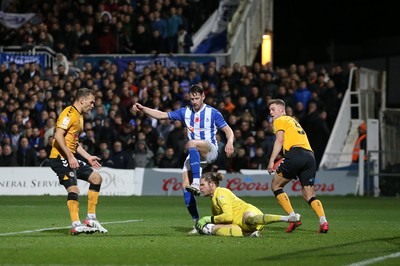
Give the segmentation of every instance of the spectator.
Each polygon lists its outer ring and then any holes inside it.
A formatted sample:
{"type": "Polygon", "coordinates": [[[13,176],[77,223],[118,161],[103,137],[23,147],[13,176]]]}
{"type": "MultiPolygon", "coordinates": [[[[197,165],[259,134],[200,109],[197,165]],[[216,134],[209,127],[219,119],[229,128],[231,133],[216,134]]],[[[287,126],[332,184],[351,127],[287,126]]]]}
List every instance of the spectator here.
{"type": "Polygon", "coordinates": [[[118,21],[116,25],[116,32],[117,36],[116,41],[116,47],[117,53],[127,54],[128,53],[132,53],[133,44],[132,41],[127,33],[124,31],[123,24],[121,21],[118,21]]]}
{"type": "Polygon", "coordinates": [[[182,25],[181,24],[178,28],[177,39],[177,51],[179,54],[190,53],[191,53],[190,48],[191,47],[193,46],[193,43],[191,34],[186,31],[184,26],[182,25]]]}
{"type": "Polygon", "coordinates": [[[327,121],[329,129],[332,130],[335,122],[338,110],[338,99],[337,92],[334,81],[332,80],[328,80],[326,84],[326,87],[323,88],[320,94],[320,97],[324,105],[325,109],[327,113],[327,121]]]}
{"type": "Polygon", "coordinates": [[[151,46],[152,48],[151,39],[151,33],[147,31],[146,27],[142,24],[138,24],[133,39],[133,52],[137,54],[146,54],[151,52],[151,46]]]}
{"type": "Polygon", "coordinates": [[[115,168],[114,163],[111,158],[112,158],[111,153],[109,149],[106,148],[101,151],[102,165],[104,167],[115,168]]]}
{"type": "Polygon", "coordinates": [[[17,161],[16,156],[10,145],[6,144],[7,145],[4,145],[2,149],[2,153],[0,162],[0,166],[8,166],[6,167],[14,166],[18,166],[18,162],[17,161]]]}
{"type": "Polygon", "coordinates": [[[85,32],[79,38],[79,49],[82,54],[94,54],[97,52],[98,48],[98,38],[94,32],[93,31],[93,25],[89,24],[85,26],[85,32]]]}
{"type": "Polygon", "coordinates": [[[324,152],[326,146],[329,139],[330,131],[327,124],[325,120],[321,118],[320,112],[317,108],[317,104],[313,101],[309,101],[308,112],[304,119],[302,125],[304,129],[307,134],[310,144],[313,149],[317,167],[318,168],[324,152]]]}
{"type": "Polygon", "coordinates": [[[171,120],[167,119],[165,120],[160,120],[158,125],[156,129],[157,129],[158,134],[165,140],[167,139],[170,133],[174,128],[174,126],[171,120]]]}
{"type": "Polygon", "coordinates": [[[37,166],[44,167],[49,167],[50,165],[49,166],[48,154],[46,148],[43,147],[39,149],[38,155],[37,166]]]}
{"type": "Polygon", "coordinates": [[[44,147],[44,142],[42,136],[41,138],[41,133],[39,129],[40,128],[34,127],[32,130],[32,134],[29,138],[29,146],[35,150],[37,154],[39,152],[40,148],[44,147]]]}
{"type": "Polygon", "coordinates": [[[119,141],[115,141],[113,145],[113,151],[111,159],[114,163],[114,168],[119,169],[132,169],[136,167],[132,161],[131,157],[127,152],[123,150],[122,143],[119,141]]]}
{"type": "Polygon", "coordinates": [[[154,154],[152,151],[147,145],[146,141],[142,140],[138,140],[132,157],[135,163],[135,167],[149,168],[154,166],[154,159],[153,161],[154,154]]]}
{"type": "Polygon", "coordinates": [[[11,142],[12,146],[17,148],[19,144],[20,138],[22,134],[21,135],[22,128],[19,128],[18,124],[17,123],[13,123],[11,126],[11,135],[10,133],[11,142]]]}
{"type": "Polygon", "coordinates": [[[55,60],[53,64],[53,72],[55,75],[59,75],[61,78],[62,79],[68,75],[69,71],[69,64],[66,56],[61,53],[57,53],[56,56],[55,60]]]}
{"type": "Polygon", "coordinates": [[[98,38],[98,46],[97,53],[102,54],[114,54],[116,53],[117,43],[116,38],[112,31],[111,30],[111,26],[109,25],[105,25],[101,33],[98,38]]]}
{"type": "Polygon", "coordinates": [[[75,32],[71,23],[67,22],[64,26],[64,33],[63,35],[65,43],[66,48],[68,53],[66,55],[68,59],[71,59],[72,57],[72,51],[77,50],[78,48],[79,42],[79,38],[76,32],[75,32]]]}
{"type": "Polygon", "coordinates": [[[178,30],[179,26],[183,24],[181,17],[179,17],[176,13],[176,8],[174,7],[170,7],[170,12],[169,17],[167,20],[167,31],[166,48],[168,53],[176,53],[177,51],[177,42],[176,42],[178,30]]]}
{"type": "Polygon", "coordinates": [[[37,166],[37,156],[36,151],[32,148],[30,147],[28,138],[26,136],[22,136],[20,139],[20,144],[16,154],[17,158],[18,165],[21,166],[37,166]]]}
{"type": "Polygon", "coordinates": [[[255,153],[254,157],[250,158],[249,165],[249,169],[256,169],[260,170],[263,169],[267,169],[267,165],[266,163],[269,158],[264,152],[263,148],[259,146],[255,148],[255,153]]]}
{"type": "Polygon", "coordinates": [[[182,122],[175,120],[174,122],[173,120],[174,128],[170,133],[166,142],[166,145],[173,148],[175,154],[181,163],[183,163],[184,157],[184,148],[185,144],[187,141],[187,136],[186,136],[184,128],[182,126],[182,122]]]}
{"type": "Polygon", "coordinates": [[[230,171],[232,172],[239,173],[243,169],[248,169],[249,167],[249,157],[247,156],[245,148],[241,147],[237,149],[237,152],[232,159],[231,163],[231,167],[230,171]]]}
{"type": "Polygon", "coordinates": [[[157,146],[156,144],[159,136],[159,132],[148,123],[145,123],[143,126],[143,130],[146,136],[146,142],[149,148],[155,153],[157,148],[157,146]]]}
{"type": "Polygon", "coordinates": [[[256,148],[257,148],[256,144],[256,140],[254,136],[252,135],[251,135],[247,137],[244,143],[244,146],[246,150],[246,154],[248,155],[249,159],[251,159],[255,157],[256,155],[256,148]]]}
{"type": "Polygon", "coordinates": [[[163,156],[160,160],[159,164],[159,168],[180,168],[181,166],[181,164],[178,158],[176,157],[175,157],[173,148],[169,147],[167,147],[163,156]]]}
{"type": "Polygon", "coordinates": [[[161,33],[157,30],[153,30],[152,33],[150,43],[150,53],[157,55],[161,53],[165,53],[165,49],[164,44],[165,41],[160,34],[161,33]]]}
{"type": "Polygon", "coordinates": [[[50,117],[49,117],[46,122],[46,124],[43,128],[44,133],[43,134],[43,146],[45,146],[47,145],[49,136],[55,135],[54,134],[55,126],[55,122],[54,118],[50,117]]]}
{"type": "Polygon", "coordinates": [[[359,135],[354,145],[353,151],[352,160],[354,163],[358,163],[359,161],[359,152],[362,150],[364,150],[364,161],[367,161],[367,136],[367,129],[366,124],[367,123],[363,122],[359,125],[358,129],[358,133],[359,135]]]}
{"type": "Polygon", "coordinates": [[[309,102],[311,98],[311,93],[309,89],[308,90],[307,82],[305,81],[300,81],[299,87],[295,90],[294,95],[294,100],[296,104],[299,102],[301,102],[304,108],[307,108],[309,102]]]}

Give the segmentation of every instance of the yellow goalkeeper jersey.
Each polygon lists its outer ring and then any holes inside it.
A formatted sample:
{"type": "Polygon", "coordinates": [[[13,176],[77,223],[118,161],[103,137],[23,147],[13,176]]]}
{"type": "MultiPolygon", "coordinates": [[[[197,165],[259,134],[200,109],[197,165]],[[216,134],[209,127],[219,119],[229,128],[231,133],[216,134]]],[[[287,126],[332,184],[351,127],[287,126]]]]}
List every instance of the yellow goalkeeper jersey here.
{"type": "Polygon", "coordinates": [[[241,199],[236,196],[233,192],[226,188],[217,187],[212,198],[212,213],[214,217],[214,222],[217,224],[228,224],[232,223],[237,224],[241,224],[243,215],[249,208],[257,208],[252,205],[247,203],[241,199]]]}

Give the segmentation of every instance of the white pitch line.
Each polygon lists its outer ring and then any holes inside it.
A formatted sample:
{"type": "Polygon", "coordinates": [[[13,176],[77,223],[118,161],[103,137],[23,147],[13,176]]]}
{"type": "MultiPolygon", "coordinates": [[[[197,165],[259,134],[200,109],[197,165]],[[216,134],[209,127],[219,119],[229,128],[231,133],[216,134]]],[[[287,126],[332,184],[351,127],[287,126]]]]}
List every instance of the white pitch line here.
{"type": "MultiPolygon", "coordinates": [[[[66,229],[71,228],[71,226],[67,226],[65,227],[59,227],[45,228],[33,230],[28,230],[24,231],[16,232],[0,233],[0,236],[16,235],[20,234],[24,234],[40,232],[52,230],[66,229]]],[[[130,220],[120,221],[106,222],[102,222],[102,224],[119,224],[135,222],[140,222],[144,220],[142,219],[138,219],[140,220],[130,220]]]]}
{"type": "Polygon", "coordinates": [[[370,259],[363,261],[355,263],[353,263],[347,266],[363,266],[372,264],[378,262],[383,261],[387,259],[400,257],[400,252],[398,252],[396,253],[390,254],[388,255],[375,258],[370,259]]]}

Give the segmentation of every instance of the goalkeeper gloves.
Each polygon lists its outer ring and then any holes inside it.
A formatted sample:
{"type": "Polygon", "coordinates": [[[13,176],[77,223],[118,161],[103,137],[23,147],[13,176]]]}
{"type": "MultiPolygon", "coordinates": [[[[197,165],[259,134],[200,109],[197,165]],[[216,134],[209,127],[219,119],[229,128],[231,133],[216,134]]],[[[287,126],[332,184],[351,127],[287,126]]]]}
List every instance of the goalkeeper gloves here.
{"type": "Polygon", "coordinates": [[[197,221],[196,226],[196,227],[198,231],[202,231],[203,227],[208,223],[211,223],[212,221],[212,216],[205,216],[203,217],[197,221]]]}

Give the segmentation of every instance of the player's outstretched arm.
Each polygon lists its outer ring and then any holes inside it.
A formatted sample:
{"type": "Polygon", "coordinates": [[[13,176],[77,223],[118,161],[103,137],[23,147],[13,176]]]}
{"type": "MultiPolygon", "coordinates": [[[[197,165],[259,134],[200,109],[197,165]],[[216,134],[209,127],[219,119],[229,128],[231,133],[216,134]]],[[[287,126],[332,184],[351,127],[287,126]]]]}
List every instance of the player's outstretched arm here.
{"type": "Polygon", "coordinates": [[[162,120],[163,119],[167,119],[169,118],[168,113],[147,107],[144,106],[139,103],[135,103],[132,107],[132,109],[134,112],[138,112],[140,111],[154,118],[162,120]]]}

